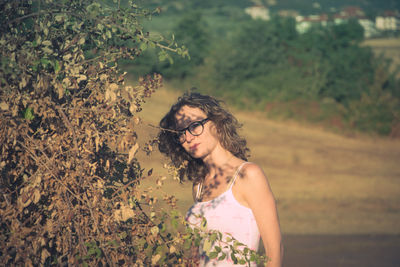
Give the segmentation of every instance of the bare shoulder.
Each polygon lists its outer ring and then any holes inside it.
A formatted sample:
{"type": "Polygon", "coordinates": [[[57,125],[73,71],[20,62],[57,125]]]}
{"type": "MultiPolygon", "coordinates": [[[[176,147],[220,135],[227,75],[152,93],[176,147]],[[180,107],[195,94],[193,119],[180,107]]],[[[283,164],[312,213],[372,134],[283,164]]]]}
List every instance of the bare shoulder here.
{"type": "Polygon", "coordinates": [[[247,207],[253,208],[258,205],[260,201],[265,203],[273,199],[273,195],[268,181],[266,176],[264,172],[260,166],[254,163],[246,163],[242,168],[241,173],[237,180],[237,187],[236,191],[237,195],[243,202],[247,207]]]}
{"type": "Polygon", "coordinates": [[[254,163],[249,162],[243,166],[240,176],[241,179],[237,179],[240,187],[243,193],[247,192],[250,193],[255,192],[260,190],[265,191],[271,191],[270,186],[266,176],[262,168],[258,165],[254,163]]]}
{"type": "Polygon", "coordinates": [[[267,178],[264,172],[260,166],[254,163],[250,162],[248,162],[242,168],[240,177],[244,179],[242,180],[246,180],[246,183],[251,183],[256,182],[254,183],[261,182],[265,182],[267,178]]]}

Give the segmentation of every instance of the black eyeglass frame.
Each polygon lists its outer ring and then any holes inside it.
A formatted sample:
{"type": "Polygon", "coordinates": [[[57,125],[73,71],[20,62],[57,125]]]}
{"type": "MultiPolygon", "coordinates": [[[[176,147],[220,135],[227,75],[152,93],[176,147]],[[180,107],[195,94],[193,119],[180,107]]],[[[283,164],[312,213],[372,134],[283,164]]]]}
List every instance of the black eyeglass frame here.
{"type": "Polygon", "coordinates": [[[189,131],[190,134],[194,136],[198,136],[202,134],[204,130],[204,125],[210,120],[209,118],[205,118],[205,119],[198,121],[191,122],[187,127],[179,130],[175,130],[176,132],[175,139],[177,143],[182,144],[186,141],[186,131],[189,131]],[[197,134],[192,132],[193,126],[197,124],[202,127],[202,128],[201,132],[197,134]],[[183,142],[179,141],[181,136],[185,136],[185,138],[183,142]]]}

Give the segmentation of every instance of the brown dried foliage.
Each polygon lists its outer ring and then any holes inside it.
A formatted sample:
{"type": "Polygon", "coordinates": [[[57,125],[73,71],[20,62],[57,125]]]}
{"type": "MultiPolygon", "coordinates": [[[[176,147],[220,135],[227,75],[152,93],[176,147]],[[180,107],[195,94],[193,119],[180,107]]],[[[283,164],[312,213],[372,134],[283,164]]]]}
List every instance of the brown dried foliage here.
{"type": "Polygon", "coordinates": [[[103,73],[89,76],[87,84],[72,95],[70,100],[61,104],[53,99],[48,90],[56,88],[46,76],[31,80],[33,91],[29,94],[23,94],[17,90],[11,90],[9,94],[2,96],[2,101],[10,107],[0,112],[1,172],[1,192],[0,213],[2,224],[2,262],[41,264],[48,262],[48,256],[57,254],[57,262],[80,263],[80,257],[91,255],[89,242],[95,241],[96,247],[95,251],[106,256],[97,258],[98,262],[109,263],[122,261],[126,263],[135,261],[134,235],[122,245],[121,237],[116,234],[122,231],[130,231],[128,224],[124,225],[119,223],[131,219],[137,233],[147,232],[147,228],[154,226],[134,205],[139,205],[140,194],[135,188],[142,178],[142,171],[135,159],[135,153],[139,147],[136,142],[135,127],[137,120],[136,113],[143,98],[150,95],[153,90],[160,86],[161,78],[157,76],[141,80],[138,87],[123,86],[123,76],[116,78],[115,70],[97,65],[94,73],[103,73]],[[21,106],[33,109],[35,119],[29,120],[15,114],[15,108],[21,106]]]}
{"type": "MultiPolygon", "coordinates": [[[[137,184],[146,177],[135,157],[138,147],[135,127],[140,121],[137,114],[141,109],[140,104],[163,83],[160,75],[140,79],[137,86],[126,86],[124,80],[124,75],[119,72],[116,64],[107,64],[127,55],[132,59],[141,51],[137,49],[101,46],[93,59],[86,59],[83,47],[88,43],[88,34],[96,24],[82,20],[82,24],[87,23],[80,36],[63,29],[72,23],[79,25],[79,18],[86,18],[84,13],[73,12],[75,7],[84,11],[84,2],[76,0],[69,6],[54,5],[47,8],[57,8],[57,15],[42,9],[34,13],[26,1],[1,5],[9,12],[2,15],[10,24],[1,26],[1,31],[0,106],[0,261],[6,265],[76,265],[81,264],[100,265],[149,265],[152,259],[152,252],[166,239],[149,230],[155,227],[155,223],[144,211],[143,205],[147,205],[154,200],[139,190],[137,184]],[[36,20],[25,22],[25,26],[33,22],[34,34],[25,33],[21,22],[31,18],[36,20]],[[68,15],[76,14],[75,20],[67,21],[68,15]]],[[[109,37],[98,35],[100,39],[109,37]]]]}

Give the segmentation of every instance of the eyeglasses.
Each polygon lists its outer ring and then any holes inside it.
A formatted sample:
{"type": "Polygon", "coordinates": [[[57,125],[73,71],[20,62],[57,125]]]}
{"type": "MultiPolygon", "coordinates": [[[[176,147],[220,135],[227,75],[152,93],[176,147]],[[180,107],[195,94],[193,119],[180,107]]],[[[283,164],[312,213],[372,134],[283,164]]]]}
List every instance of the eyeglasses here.
{"type": "Polygon", "coordinates": [[[210,119],[206,118],[205,119],[198,121],[193,122],[187,127],[183,129],[179,130],[177,130],[177,134],[175,136],[176,141],[181,144],[183,144],[186,140],[186,131],[189,131],[190,134],[194,136],[198,136],[201,135],[204,129],[204,124],[210,119]]]}

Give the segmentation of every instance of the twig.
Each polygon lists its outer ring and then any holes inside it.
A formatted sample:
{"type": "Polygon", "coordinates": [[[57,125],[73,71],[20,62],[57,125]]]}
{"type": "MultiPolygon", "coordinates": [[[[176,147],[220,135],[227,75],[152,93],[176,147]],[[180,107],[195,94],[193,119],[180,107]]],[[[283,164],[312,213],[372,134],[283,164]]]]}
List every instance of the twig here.
{"type": "MultiPolygon", "coordinates": [[[[32,158],[40,165],[49,171],[52,176],[61,184],[65,187],[67,191],[71,193],[75,198],[83,202],[85,201],[77,195],[65,184],[62,181],[56,174],[54,174],[53,170],[49,168],[46,164],[41,162],[32,151],[21,142],[19,142],[31,155],[32,158]]],[[[52,162],[51,161],[44,152],[40,150],[41,153],[47,158],[48,162],[52,162]]],[[[28,137],[29,139],[29,136],[28,137]]]]}
{"type": "Polygon", "coordinates": [[[74,148],[76,152],[76,155],[80,154],[79,153],[78,145],[77,142],[76,135],[75,131],[67,117],[63,111],[59,106],[56,106],[56,108],[59,112],[64,122],[72,133],[73,135],[74,148]]]}
{"type": "MultiPolygon", "coordinates": [[[[142,208],[139,202],[135,199],[134,200],[135,204],[139,209],[145,217],[148,222],[150,222],[153,226],[157,226],[158,227],[151,219],[151,218],[148,217],[146,213],[142,208]]],[[[166,245],[169,249],[170,247],[169,242],[166,240],[164,236],[159,233],[158,233],[160,237],[166,245]]]]}

